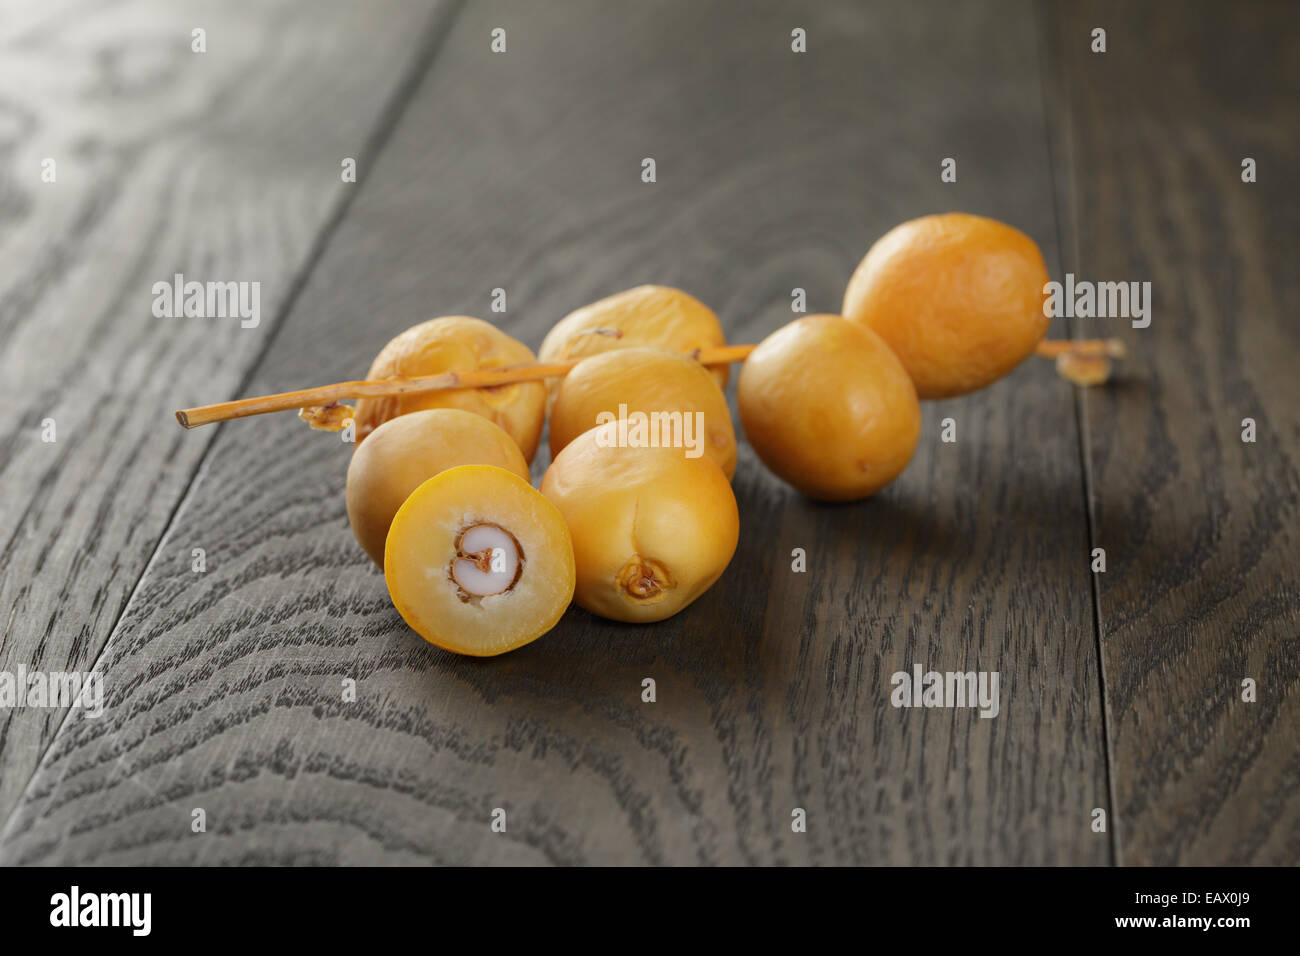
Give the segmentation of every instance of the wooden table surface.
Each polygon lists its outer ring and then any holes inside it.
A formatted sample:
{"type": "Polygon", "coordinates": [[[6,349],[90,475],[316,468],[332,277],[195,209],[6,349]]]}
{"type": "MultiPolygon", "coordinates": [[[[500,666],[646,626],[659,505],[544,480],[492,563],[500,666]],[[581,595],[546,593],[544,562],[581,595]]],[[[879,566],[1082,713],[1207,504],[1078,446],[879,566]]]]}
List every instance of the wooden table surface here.
{"type": "Polygon", "coordinates": [[[1300,859],[1300,294],[1298,290],[1300,13],[1288,3],[656,3],[273,0],[257,4],[133,0],[107,8],[10,2],[0,11],[0,623],[0,672],[96,670],[105,682],[104,716],[29,707],[0,710],[0,863],[1296,864],[1300,859]],[[343,493],[349,446],[284,414],[183,432],[170,416],[179,407],[357,377],[392,334],[433,314],[478,314],[536,348],[550,325],[580,304],[644,282],[681,286],[715,307],[732,342],[754,342],[791,319],[791,289],[805,288],[809,312],[837,311],[849,273],[873,240],[903,219],[950,209],[997,216],[1035,237],[1055,278],[1152,282],[1153,320],[1057,319],[1053,336],[1119,336],[1132,354],[1108,386],[1080,392],[1038,359],[972,397],[925,405],[922,439],[908,471],[875,499],[842,507],[812,504],[773,477],[742,439],[735,488],[742,518],[739,550],[723,579],[685,612],[655,627],[620,626],[572,608],[551,635],[501,659],[466,660],[429,647],[405,626],[347,526],[343,493]],[[1001,712],[891,707],[890,674],[912,668],[998,671],[1001,712]],[[261,283],[261,323],[153,316],[151,286],[173,277],[261,283]],[[508,312],[490,312],[494,288],[506,289],[508,312]],[[642,158],[656,159],[657,182],[641,182],[642,158]],[[944,158],[957,159],[957,182],[940,181],[944,158]],[[793,29],[806,30],[807,53],[791,52],[793,29]]]}

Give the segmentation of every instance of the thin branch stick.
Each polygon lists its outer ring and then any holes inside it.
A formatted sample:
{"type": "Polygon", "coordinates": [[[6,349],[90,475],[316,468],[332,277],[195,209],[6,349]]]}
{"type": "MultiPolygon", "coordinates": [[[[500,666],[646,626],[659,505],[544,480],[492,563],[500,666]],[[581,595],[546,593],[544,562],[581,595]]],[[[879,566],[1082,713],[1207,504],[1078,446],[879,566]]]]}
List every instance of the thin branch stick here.
{"type": "Polygon", "coordinates": [[[1127,353],[1123,342],[1117,339],[1066,339],[1044,340],[1039,343],[1035,351],[1038,356],[1046,358],[1055,358],[1066,353],[1078,357],[1096,357],[1105,356],[1113,358],[1124,358],[1127,353]]]}
{"type": "MultiPolygon", "coordinates": [[[[417,377],[351,381],[290,392],[225,402],[177,411],[175,415],[180,425],[190,428],[221,421],[312,406],[324,405],[344,399],[377,398],[429,391],[493,387],[562,376],[568,373],[581,359],[563,362],[483,369],[464,372],[449,372],[417,377]]],[[[720,365],[743,360],[754,347],[741,345],[696,350],[689,355],[707,365],[720,365]]]]}
{"type": "MultiPolygon", "coordinates": [[[[177,411],[175,415],[179,423],[187,429],[226,420],[329,404],[344,399],[377,398],[430,391],[492,387],[564,376],[581,360],[575,359],[566,362],[482,369],[464,372],[449,372],[417,377],[351,381],[278,394],[241,399],[177,411]]],[[[1058,340],[1041,342],[1036,352],[1046,358],[1065,353],[1123,355],[1122,345],[1115,340],[1058,340]]],[[[742,361],[754,350],[754,345],[733,345],[695,350],[688,355],[706,365],[719,365],[742,361]]]]}

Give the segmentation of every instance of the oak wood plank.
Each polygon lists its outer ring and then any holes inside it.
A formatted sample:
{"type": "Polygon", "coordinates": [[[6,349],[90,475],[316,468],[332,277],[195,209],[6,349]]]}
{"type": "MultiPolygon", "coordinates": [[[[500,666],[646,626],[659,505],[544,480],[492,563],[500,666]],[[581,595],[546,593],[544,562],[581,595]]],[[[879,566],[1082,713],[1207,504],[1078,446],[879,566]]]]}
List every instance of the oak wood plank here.
{"type": "MultiPolygon", "coordinates": [[[[383,0],[364,9],[348,2],[177,3],[138,0],[109,6],[11,3],[0,18],[0,374],[5,412],[0,433],[0,671],[84,671],[92,667],[215,434],[184,435],[169,419],[173,407],[237,391],[264,350],[318,238],[351,188],[341,177],[343,157],[368,162],[386,107],[424,53],[436,4],[419,0],[383,0]],[[259,310],[245,318],[156,317],[154,282],[171,282],[178,272],[190,280],[259,283],[259,310]],[[195,28],[205,30],[203,53],[194,50],[195,28]]],[[[0,713],[0,819],[4,821],[67,710],[5,707],[0,713]]]]}
{"type": "MultiPolygon", "coordinates": [[[[1109,839],[1090,831],[1090,809],[1107,804],[1084,507],[1072,391],[1043,363],[1032,363],[982,395],[929,407],[918,457],[899,482],[871,502],[841,507],[814,506],[772,477],[744,444],[735,485],[743,519],[739,552],[723,580],[686,612],[652,628],[613,625],[574,608],[546,638],[497,660],[464,660],[430,648],[404,626],[347,527],[343,498],[347,447],[284,416],[221,425],[212,453],[104,654],[110,706],[102,720],[66,723],[0,840],[4,862],[303,863],[1104,863],[1109,839]],[[890,675],[918,663],[937,670],[996,669],[1002,678],[1001,715],[890,707],[890,675]],[[957,419],[958,443],[939,442],[940,419],[957,419]],[[807,548],[808,572],[791,572],[791,549],[807,548]],[[193,574],[188,554],[206,547],[209,570],[193,574]],[[792,809],[808,811],[808,833],[791,832],[792,809]],[[507,810],[507,832],[491,832],[493,808],[507,810]],[[657,702],[641,701],[644,677],[657,680],[657,702]],[[190,832],[194,809],[206,811],[207,833],[190,832]],[[357,702],[342,701],[343,680],[357,680],[357,702]]],[[[431,314],[481,314],[536,347],[548,326],[575,306],[643,281],[681,285],[717,307],[733,340],[752,341],[790,320],[791,289],[807,289],[810,311],[836,311],[848,275],[871,241],[901,219],[955,207],[999,216],[1035,235],[1056,267],[1055,230],[1034,16],[1023,2],[946,6],[678,3],[476,3],[467,8],[247,390],[251,394],[356,376],[391,334],[431,314]],[[959,156],[959,183],[939,182],[943,157],[959,156]],[[790,52],[792,28],[808,30],[808,54],[790,52]],[[489,52],[492,28],[507,29],[507,53],[489,52]],[[657,159],[657,183],[640,182],[644,157],[657,159]],[[507,313],[488,312],[496,287],[507,290],[507,313]]]]}
{"type": "Polygon", "coordinates": [[[1294,864],[1300,861],[1300,441],[1300,301],[1295,260],[1300,231],[1296,107],[1300,94],[1300,12],[1293,3],[1088,3],[1052,9],[1049,29],[1055,66],[1053,134],[1068,175],[1059,179],[1068,232],[1066,267],[1084,280],[1151,282],[1153,309],[1149,328],[1114,319],[1079,319],[1079,334],[1119,335],[1133,354],[1120,381],[1083,398],[1096,546],[1106,548],[1108,570],[1097,578],[1119,858],[1123,864],[1294,864]],[[1106,28],[1107,52],[1091,51],[1091,30],[1106,28]],[[1242,182],[1242,160],[1257,162],[1257,183],[1242,182]],[[1243,419],[1256,422],[1257,441],[1243,442],[1243,419]],[[1257,684],[1257,701],[1244,702],[1242,681],[1257,684]]]}

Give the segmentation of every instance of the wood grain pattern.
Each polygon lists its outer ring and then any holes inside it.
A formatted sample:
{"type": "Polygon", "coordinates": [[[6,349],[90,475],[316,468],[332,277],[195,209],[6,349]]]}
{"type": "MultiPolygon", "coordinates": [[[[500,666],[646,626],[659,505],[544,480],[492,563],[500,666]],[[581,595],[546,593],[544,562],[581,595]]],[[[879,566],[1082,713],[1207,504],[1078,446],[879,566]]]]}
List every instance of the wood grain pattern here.
{"type": "MultiPolygon", "coordinates": [[[[104,652],[107,714],[65,723],[0,839],[3,862],[330,863],[1101,863],[1110,860],[1108,837],[1090,832],[1089,810],[1108,803],[1073,393],[1040,361],[971,399],[929,406],[918,456],[903,478],[871,503],[817,507],[777,482],[743,445],[735,487],[743,516],[740,549],[724,579],[686,612],[655,627],[618,626],[573,609],[550,636],[504,658],[467,661],[430,648],[405,628],[348,529],[342,500],[347,447],[284,416],[222,425],[204,467],[104,652]],[[889,675],[912,666],[1001,671],[1002,714],[988,721],[969,711],[892,709],[889,675]],[[958,443],[939,442],[939,419],[957,419],[958,443]],[[809,549],[808,573],[789,571],[794,547],[809,549]],[[205,546],[209,571],[192,574],[188,554],[205,546]],[[792,808],[808,810],[808,833],[791,833],[792,808]],[[642,678],[657,680],[658,702],[641,703],[642,678]],[[206,810],[209,833],[191,834],[191,812],[206,810]],[[507,833],[488,828],[495,807],[508,811],[507,833]],[[343,679],[358,680],[357,703],[341,701],[343,679]]],[[[806,288],[811,311],[835,311],[850,270],[872,240],[901,219],[954,207],[1000,216],[1033,234],[1058,266],[1034,16],[1025,3],[863,6],[681,3],[644,5],[484,3],[467,8],[247,390],[248,395],[355,376],[394,332],[433,313],[483,314],[535,347],[554,320],[578,305],[642,281],[681,285],[717,307],[733,341],[752,341],[789,320],[791,289],[806,288]],[[959,183],[939,183],[939,162],[959,156],[959,183]],[[507,289],[509,313],[489,316],[492,288],[507,289]],[[809,55],[789,52],[794,26],[808,29],[809,55]],[[489,53],[489,30],[507,29],[508,53],[489,53]],[[644,156],[658,160],[658,183],[639,181],[644,156]]]]}
{"type": "MultiPolygon", "coordinates": [[[[346,193],[339,163],[348,155],[365,165],[387,104],[425,45],[434,4],[415,0],[386,0],[365,10],[349,3],[177,4],[145,1],[105,6],[14,3],[0,23],[0,345],[5,416],[0,428],[0,670],[86,670],[95,662],[213,437],[181,434],[168,419],[175,405],[238,389],[265,348],[314,244],[346,193]],[[261,323],[244,329],[238,319],[156,318],[151,287],[180,272],[191,280],[261,282],[261,323]],[[207,52],[191,52],[191,29],[206,29],[207,52]],[[55,159],[55,182],[42,182],[42,160],[55,159]],[[42,422],[53,419],[56,441],[42,442],[42,422]]],[[[0,715],[0,820],[5,819],[63,717],[63,710],[5,709],[0,715]]]]}
{"type": "Polygon", "coordinates": [[[1295,105],[1300,95],[1300,16],[1294,4],[1085,4],[1051,16],[1052,61],[1058,64],[1053,135],[1067,175],[1058,177],[1070,235],[1068,265],[1081,279],[1152,282],[1153,318],[1146,330],[1115,320],[1081,320],[1080,334],[1121,335],[1135,357],[1116,386],[1087,393],[1085,407],[1096,542],[1107,551],[1108,569],[1098,580],[1120,862],[1127,864],[1292,864],[1300,860],[1300,608],[1300,459],[1300,338],[1295,253],[1300,233],[1295,105]],[[1090,52],[1090,30],[1107,27],[1108,52],[1090,52]],[[1242,183],[1244,157],[1258,161],[1258,183],[1242,183]],[[1258,682],[1258,702],[1242,702],[1242,679],[1258,682]],[[1244,418],[1257,422],[1257,442],[1242,443],[1244,418]]]}

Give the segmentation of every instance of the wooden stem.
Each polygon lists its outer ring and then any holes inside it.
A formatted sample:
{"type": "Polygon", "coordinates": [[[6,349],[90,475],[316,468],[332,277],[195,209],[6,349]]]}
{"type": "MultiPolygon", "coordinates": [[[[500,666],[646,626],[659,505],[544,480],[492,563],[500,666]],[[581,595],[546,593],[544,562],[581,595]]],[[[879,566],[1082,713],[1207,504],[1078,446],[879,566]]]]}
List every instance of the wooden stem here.
{"type": "MultiPolygon", "coordinates": [[[[177,411],[175,415],[180,425],[190,428],[226,420],[329,404],[340,400],[394,396],[428,391],[492,387],[562,376],[568,373],[581,359],[555,363],[481,369],[465,372],[448,372],[424,376],[375,380],[357,380],[295,391],[231,401],[177,411]]],[[[743,361],[754,347],[741,345],[696,350],[689,355],[707,366],[743,361]]]]}
{"type": "MultiPolygon", "coordinates": [[[[492,387],[562,376],[568,373],[581,359],[563,362],[483,369],[465,372],[448,372],[425,376],[376,380],[357,380],[278,394],[241,399],[177,411],[175,415],[179,423],[187,429],[222,421],[270,413],[325,405],[345,399],[377,398],[429,391],[492,387]]],[[[1114,340],[1058,340],[1041,342],[1036,352],[1041,356],[1054,357],[1063,353],[1123,355],[1122,345],[1114,340]]],[[[688,355],[706,365],[719,365],[742,361],[754,350],[754,345],[733,345],[695,350],[688,355]]]]}
{"type": "Polygon", "coordinates": [[[1113,339],[1062,339],[1041,341],[1036,348],[1036,355],[1046,358],[1055,358],[1067,353],[1079,357],[1096,357],[1105,356],[1113,358],[1122,358],[1126,356],[1126,350],[1121,340],[1113,339]]]}

